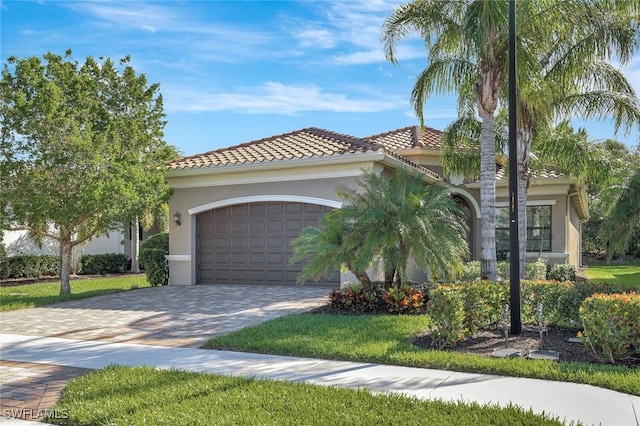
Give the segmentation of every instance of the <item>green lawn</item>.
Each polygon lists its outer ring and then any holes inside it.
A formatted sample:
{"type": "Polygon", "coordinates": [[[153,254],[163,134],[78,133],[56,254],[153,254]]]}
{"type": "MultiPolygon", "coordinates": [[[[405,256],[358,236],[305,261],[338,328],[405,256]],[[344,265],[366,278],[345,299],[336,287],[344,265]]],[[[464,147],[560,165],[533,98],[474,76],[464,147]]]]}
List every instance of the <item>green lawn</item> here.
{"type": "Polygon", "coordinates": [[[605,282],[619,285],[630,290],[640,291],[640,259],[632,262],[619,263],[613,262],[609,265],[604,262],[590,262],[584,270],[584,273],[590,281],[601,283],[605,282]]]}
{"type": "Polygon", "coordinates": [[[58,415],[46,421],[66,425],[217,425],[379,425],[400,424],[413,425],[424,424],[462,426],[467,425],[562,425],[558,419],[536,414],[511,406],[506,408],[434,401],[423,401],[403,396],[371,393],[365,390],[356,390],[298,383],[291,383],[177,371],[158,370],[146,367],[111,366],[72,380],[65,389],[62,398],[51,412],[58,415]]]}
{"type": "Polygon", "coordinates": [[[372,315],[350,316],[307,313],[278,318],[254,327],[250,327],[212,339],[205,344],[206,348],[344,360],[369,362],[501,375],[534,378],[590,384],[640,396],[640,369],[595,364],[536,361],[521,359],[497,359],[468,354],[422,349],[411,344],[412,338],[429,328],[429,318],[425,315],[406,316],[392,315],[372,315]]]}
{"type": "Polygon", "coordinates": [[[80,279],[71,281],[71,295],[60,296],[60,282],[52,282],[5,287],[0,288],[0,311],[9,311],[45,305],[69,300],[86,298],[99,295],[119,292],[144,287],[150,287],[144,275],[130,276],[102,278],[80,279]]]}

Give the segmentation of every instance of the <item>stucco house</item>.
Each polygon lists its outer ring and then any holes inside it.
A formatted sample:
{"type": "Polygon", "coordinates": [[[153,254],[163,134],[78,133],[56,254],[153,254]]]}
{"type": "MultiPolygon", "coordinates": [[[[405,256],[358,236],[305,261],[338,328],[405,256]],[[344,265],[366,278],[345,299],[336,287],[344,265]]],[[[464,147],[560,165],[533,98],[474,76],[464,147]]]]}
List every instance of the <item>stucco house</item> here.
{"type": "MultiPolygon", "coordinates": [[[[174,160],[168,163],[167,182],[175,190],[169,205],[175,219],[170,226],[170,285],[225,284],[294,285],[302,266],[289,264],[290,242],[306,226],[314,225],[323,214],[343,205],[336,192],[340,185],[355,186],[364,169],[384,174],[400,167],[414,168],[424,174],[426,181],[439,181],[449,186],[456,199],[469,210],[469,233],[467,237],[472,259],[478,259],[480,252],[480,228],[479,183],[443,175],[440,159],[440,131],[412,126],[363,138],[350,136],[316,128],[308,128],[174,160]]],[[[546,258],[551,263],[569,263],[578,266],[581,258],[581,222],[589,216],[585,188],[570,178],[549,172],[532,178],[528,194],[528,258],[546,258]]],[[[496,177],[497,215],[498,219],[497,238],[498,250],[508,250],[508,181],[500,174],[496,177]]],[[[336,285],[353,277],[343,272],[328,280],[310,285],[336,285]]]]}

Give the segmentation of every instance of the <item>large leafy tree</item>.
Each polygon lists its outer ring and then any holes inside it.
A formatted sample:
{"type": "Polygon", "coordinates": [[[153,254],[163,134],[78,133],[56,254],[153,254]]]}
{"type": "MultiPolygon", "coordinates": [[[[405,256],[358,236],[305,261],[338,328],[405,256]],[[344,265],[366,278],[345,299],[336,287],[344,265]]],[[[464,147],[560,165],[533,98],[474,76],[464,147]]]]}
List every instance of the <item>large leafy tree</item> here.
{"type": "Polygon", "coordinates": [[[461,271],[463,258],[469,253],[465,242],[466,224],[463,213],[446,188],[438,184],[425,184],[421,175],[414,175],[403,169],[398,169],[391,177],[368,172],[360,179],[358,188],[342,187],[338,194],[346,201],[343,207],[326,215],[319,227],[305,229],[293,243],[294,261],[310,260],[300,277],[302,281],[311,278],[319,278],[345,266],[353,272],[363,285],[370,287],[370,279],[365,271],[379,260],[383,267],[386,285],[399,284],[408,279],[409,260],[413,259],[418,267],[425,271],[440,277],[450,277],[461,271]]]}
{"type": "Polygon", "coordinates": [[[0,199],[4,224],[9,223],[11,229],[27,229],[36,241],[49,238],[59,242],[61,258],[61,294],[70,293],[69,277],[72,248],[98,235],[117,228],[168,200],[170,189],[165,183],[162,162],[176,152],[163,141],[164,116],[159,84],[148,84],[145,74],[137,74],[126,57],[117,65],[110,59],[97,61],[89,56],[82,64],[72,58],[70,50],[64,57],[50,53],[42,57],[10,58],[4,67],[0,84],[0,123],[2,127],[0,150],[2,190],[0,199]]]}

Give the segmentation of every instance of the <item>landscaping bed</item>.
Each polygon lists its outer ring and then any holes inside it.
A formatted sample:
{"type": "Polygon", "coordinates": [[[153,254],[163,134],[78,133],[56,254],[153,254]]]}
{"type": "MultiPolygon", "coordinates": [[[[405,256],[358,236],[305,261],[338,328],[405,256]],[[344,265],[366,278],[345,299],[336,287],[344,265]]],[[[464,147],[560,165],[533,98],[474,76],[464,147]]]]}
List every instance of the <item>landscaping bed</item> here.
{"type": "MultiPolygon", "coordinates": [[[[504,330],[494,329],[490,330],[482,330],[470,338],[463,341],[451,348],[445,350],[491,357],[494,350],[506,348],[520,350],[524,358],[529,352],[539,349],[539,332],[530,329],[522,331],[520,335],[509,335],[508,345],[505,345],[504,330]]],[[[578,330],[559,326],[549,326],[546,333],[543,333],[543,345],[542,349],[547,350],[558,351],[560,360],[564,362],[578,362],[603,364],[581,343],[568,342],[568,338],[576,338],[578,330]]],[[[425,334],[414,339],[413,344],[425,349],[429,349],[433,346],[430,334],[425,334]]],[[[640,358],[635,357],[620,361],[616,364],[632,368],[640,368],[640,358]]]]}
{"type": "MultiPolygon", "coordinates": [[[[520,350],[524,358],[532,351],[539,349],[540,335],[536,327],[524,325],[521,335],[509,335],[508,345],[505,345],[504,330],[499,328],[481,330],[470,338],[464,340],[452,347],[443,349],[445,351],[491,357],[494,350],[506,348],[520,350]]],[[[581,343],[568,342],[568,339],[577,337],[578,329],[573,328],[550,325],[543,334],[543,345],[542,349],[560,352],[560,361],[567,362],[576,362],[600,364],[606,364],[597,359],[590,350],[581,343]]],[[[352,311],[338,308],[328,302],[327,304],[316,308],[309,312],[317,314],[350,315],[361,315],[352,311]]],[[[414,345],[423,349],[433,349],[433,342],[428,330],[411,341],[414,345]]],[[[640,358],[636,357],[622,360],[616,364],[632,368],[640,368],[640,358]]],[[[388,315],[385,304],[381,303],[375,312],[367,312],[371,315],[388,315]]]]}

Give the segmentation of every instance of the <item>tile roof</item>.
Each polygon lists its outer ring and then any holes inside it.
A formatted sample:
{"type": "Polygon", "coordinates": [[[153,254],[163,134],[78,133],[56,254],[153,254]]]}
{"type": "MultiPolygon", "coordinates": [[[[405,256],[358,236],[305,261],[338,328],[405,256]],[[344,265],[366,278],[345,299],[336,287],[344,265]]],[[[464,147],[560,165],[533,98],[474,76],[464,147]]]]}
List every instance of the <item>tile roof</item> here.
{"type": "MultiPolygon", "coordinates": [[[[556,171],[551,170],[547,170],[533,171],[530,168],[531,178],[534,179],[558,179],[568,177],[564,174],[556,171]]],[[[508,179],[506,172],[506,168],[499,168],[496,173],[495,180],[504,180],[508,179]]]]}
{"type": "Polygon", "coordinates": [[[383,145],[387,150],[396,151],[396,150],[420,147],[418,148],[440,149],[440,142],[441,132],[432,128],[426,127],[422,128],[419,126],[410,126],[403,128],[371,136],[364,138],[374,143],[383,145]]]}
{"type": "Polygon", "coordinates": [[[181,169],[238,164],[261,163],[289,159],[318,157],[349,153],[375,151],[384,147],[366,140],[317,128],[307,128],[254,141],[195,155],[176,159],[167,163],[169,169],[181,169]]]}

